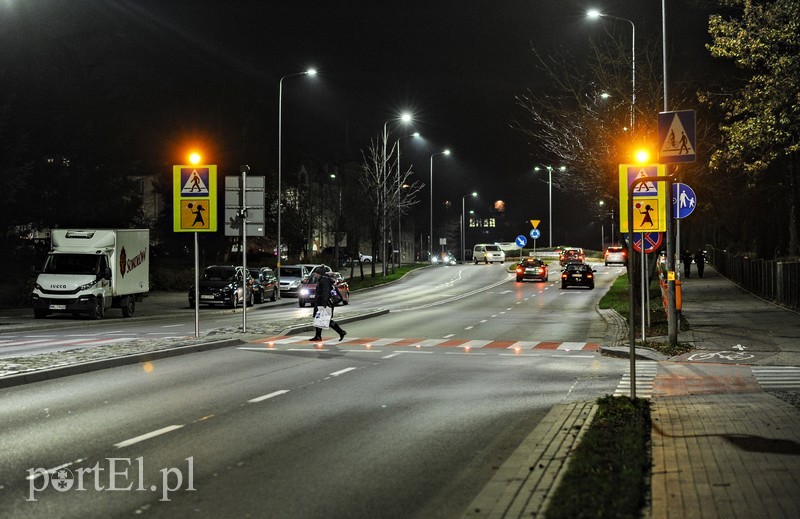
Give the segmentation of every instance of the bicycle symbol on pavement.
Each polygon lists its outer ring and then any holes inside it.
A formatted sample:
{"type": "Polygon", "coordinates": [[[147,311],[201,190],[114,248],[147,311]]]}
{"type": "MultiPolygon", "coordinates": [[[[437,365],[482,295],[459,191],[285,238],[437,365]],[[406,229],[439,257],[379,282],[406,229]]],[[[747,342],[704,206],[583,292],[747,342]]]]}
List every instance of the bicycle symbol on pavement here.
{"type": "Polygon", "coordinates": [[[688,361],[700,361],[722,359],[732,361],[741,361],[754,358],[753,354],[742,352],[744,351],[720,351],[718,352],[711,352],[695,353],[688,357],[688,361]]]}

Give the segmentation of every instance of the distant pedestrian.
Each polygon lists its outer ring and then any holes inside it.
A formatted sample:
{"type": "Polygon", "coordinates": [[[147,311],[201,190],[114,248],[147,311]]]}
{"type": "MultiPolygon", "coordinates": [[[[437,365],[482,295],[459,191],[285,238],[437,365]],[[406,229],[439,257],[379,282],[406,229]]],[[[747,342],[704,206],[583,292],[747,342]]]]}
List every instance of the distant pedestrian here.
{"type": "MultiPolygon", "coordinates": [[[[334,287],[333,279],[327,274],[323,266],[317,266],[312,273],[312,282],[316,281],[316,288],[314,300],[314,315],[316,315],[319,308],[329,308],[331,313],[332,318],[334,306],[331,300],[331,294],[334,287]]],[[[340,342],[347,333],[331,318],[329,327],[339,334],[339,340],[340,342]]],[[[321,334],[323,329],[315,327],[315,336],[310,340],[315,341],[322,340],[321,334]]]]}
{"type": "Polygon", "coordinates": [[[699,250],[695,253],[694,258],[697,268],[699,278],[702,278],[704,271],[705,255],[702,250],[699,250]]]}
{"type": "Polygon", "coordinates": [[[684,265],[684,278],[690,278],[691,269],[692,255],[690,251],[686,249],[681,256],[681,260],[684,265]]]}

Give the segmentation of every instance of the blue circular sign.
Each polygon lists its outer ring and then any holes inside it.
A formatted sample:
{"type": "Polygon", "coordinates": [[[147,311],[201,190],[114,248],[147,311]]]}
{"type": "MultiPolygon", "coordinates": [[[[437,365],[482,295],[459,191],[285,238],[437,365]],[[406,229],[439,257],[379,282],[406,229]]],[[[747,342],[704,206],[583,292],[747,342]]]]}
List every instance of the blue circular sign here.
{"type": "Polygon", "coordinates": [[[537,229],[532,229],[530,232],[530,237],[535,240],[541,237],[541,231],[537,229]]]}
{"type": "Polygon", "coordinates": [[[672,199],[674,217],[681,219],[689,216],[695,209],[697,202],[697,198],[693,190],[687,184],[679,183],[675,183],[673,186],[672,199]]]}
{"type": "Polygon", "coordinates": [[[516,245],[520,248],[522,248],[527,244],[527,240],[525,236],[523,235],[518,235],[515,240],[516,245]]]}

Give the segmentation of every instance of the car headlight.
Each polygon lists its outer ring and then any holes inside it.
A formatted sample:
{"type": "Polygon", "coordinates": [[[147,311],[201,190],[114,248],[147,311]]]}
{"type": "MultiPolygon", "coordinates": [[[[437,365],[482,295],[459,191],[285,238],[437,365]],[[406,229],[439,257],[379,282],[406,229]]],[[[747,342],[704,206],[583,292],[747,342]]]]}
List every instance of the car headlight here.
{"type": "Polygon", "coordinates": [[[299,287],[301,282],[299,281],[294,281],[290,283],[289,287],[292,288],[297,288],[299,287]]]}
{"type": "Polygon", "coordinates": [[[306,288],[304,288],[300,290],[300,294],[304,296],[308,296],[309,294],[309,290],[306,288]]]}

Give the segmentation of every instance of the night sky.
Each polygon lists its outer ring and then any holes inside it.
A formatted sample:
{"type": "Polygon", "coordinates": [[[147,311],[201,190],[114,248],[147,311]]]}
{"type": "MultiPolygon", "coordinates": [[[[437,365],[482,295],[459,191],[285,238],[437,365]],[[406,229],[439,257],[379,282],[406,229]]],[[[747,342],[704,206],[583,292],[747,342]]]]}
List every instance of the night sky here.
{"type": "MultiPolygon", "coordinates": [[[[414,113],[415,123],[392,134],[394,138],[418,130],[425,142],[403,141],[402,158],[427,185],[430,155],[449,146],[454,155],[434,159],[435,200],[447,198],[460,205],[461,196],[477,189],[484,204],[502,198],[523,227],[528,218],[544,218],[547,210],[547,185],[532,174],[533,165],[549,161],[510,122],[521,115],[513,97],[529,88],[543,88],[530,47],[545,53],[564,48],[578,55],[590,49],[589,40],[630,35],[628,23],[588,20],[584,13],[591,7],[635,21],[638,37],[661,39],[661,2],[657,0],[431,0],[326,1],[90,0],[0,0],[0,100],[10,104],[9,125],[28,136],[32,156],[61,154],[86,163],[140,163],[169,173],[169,165],[183,162],[188,145],[202,145],[208,162],[219,164],[223,173],[237,173],[239,164],[249,163],[255,175],[276,169],[278,85],[280,77],[314,67],[320,71],[315,78],[301,76],[283,81],[284,159],[303,153],[331,158],[365,149],[386,123],[404,110],[414,113]]],[[[705,59],[707,13],[690,0],[669,0],[668,9],[671,68],[690,69],[705,59]]],[[[581,202],[554,192],[555,220],[582,220],[581,202]]],[[[426,216],[428,195],[424,191],[420,212],[426,216]]],[[[583,239],[580,230],[566,236],[583,239]]]]}

